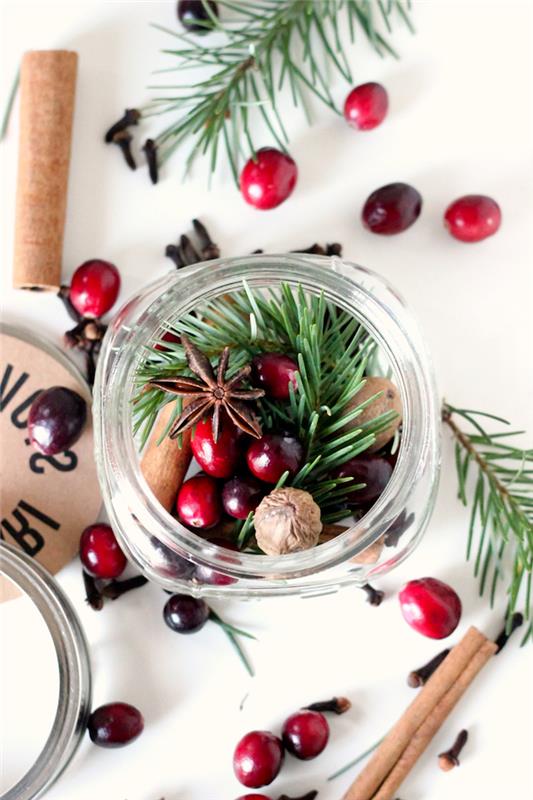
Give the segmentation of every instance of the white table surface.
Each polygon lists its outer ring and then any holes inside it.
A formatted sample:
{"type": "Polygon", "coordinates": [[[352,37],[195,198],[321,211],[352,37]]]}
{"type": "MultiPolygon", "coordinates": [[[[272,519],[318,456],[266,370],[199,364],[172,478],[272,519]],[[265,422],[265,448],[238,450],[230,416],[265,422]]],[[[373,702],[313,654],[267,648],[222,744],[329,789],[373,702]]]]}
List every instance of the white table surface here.
{"type": "MultiPolygon", "coordinates": [[[[244,254],[258,247],[280,251],[318,241],[341,241],[346,256],[385,275],[401,290],[423,327],[435,364],[441,392],[453,403],[498,413],[533,433],[531,334],[533,230],[531,4],[524,2],[415,2],[414,18],[418,33],[414,38],[399,26],[394,41],[403,58],[381,60],[365,46],[355,47],[352,60],[357,81],[381,80],[390,91],[391,107],[387,121],[373,133],[358,134],[322,108],[317,125],[309,129],[299,111],[285,114],[301,176],[294,196],[277,210],[262,214],[245,205],[222,169],[209,193],[201,167],[186,184],[181,184],[179,155],[156,188],[149,185],[145,171],[128,172],[114,149],[103,146],[102,133],[124,108],[144,101],[150,70],[165,63],[156,51],[170,42],[147,23],[174,24],[174,2],[3,2],[0,79],[4,98],[22,53],[27,49],[64,47],[79,51],[80,65],[64,261],[65,281],[80,262],[98,256],[118,264],[123,278],[123,297],[171,267],[162,250],[198,216],[207,224],[226,255],[244,254]],[[410,231],[391,239],[364,232],[358,217],[364,199],[375,188],[398,179],[414,184],[424,196],[423,215],[410,231]],[[442,214],[449,201],[471,191],[492,194],[502,206],[504,223],[498,235],[476,246],[457,243],[442,228],[442,214]]],[[[455,639],[473,623],[495,634],[505,605],[502,596],[494,613],[477,594],[477,585],[464,559],[467,513],[456,500],[452,449],[445,433],[442,484],[435,512],[424,542],[407,562],[380,582],[388,598],[378,610],[367,605],[361,592],[354,589],[320,599],[214,603],[227,619],[256,633],[259,640],[247,649],[258,673],[253,681],[245,675],[221,632],[212,624],[192,638],[175,635],[159,621],[164,597],[155,586],[146,587],[96,614],[85,606],[78,563],[65,568],[58,578],[80,613],[92,648],[95,705],[119,698],[136,704],[146,716],[146,729],[140,741],[120,751],[102,751],[85,741],[69,770],[47,794],[48,800],[231,800],[244,793],[232,774],[231,753],[240,735],[253,728],[279,730],[285,716],[303,704],[339,693],[352,698],[351,713],[331,720],[332,740],[323,756],[306,764],[288,758],[282,774],[266,793],[274,798],[318,788],[320,800],[340,800],[354,773],[327,784],[325,778],[381,736],[414,695],[405,685],[405,674],[435,653],[440,645],[417,635],[402,621],[395,595],[403,581],[428,574],[448,581],[460,591],[465,611],[455,639]]],[[[472,687],[400,790],[402,800],[437,800],[531,796],[531,651],[519,651],[518,638],[472,687]],[[445,775],[437,769],[436,754],[449,745],[462,726],[471,732],[461,768],[445,775]]],[[[17,144],[16,116],[2,146],[2,293],[6,320],[27,325],[59,342],[68,322],[55,297],[12,291],[10,285],[17,144]]],[[[20,657],[37,656],[30,642],[20,641],[20,657]]],[[[332,91],[342,100],[348,87],[336,81],[332,91]]]]}

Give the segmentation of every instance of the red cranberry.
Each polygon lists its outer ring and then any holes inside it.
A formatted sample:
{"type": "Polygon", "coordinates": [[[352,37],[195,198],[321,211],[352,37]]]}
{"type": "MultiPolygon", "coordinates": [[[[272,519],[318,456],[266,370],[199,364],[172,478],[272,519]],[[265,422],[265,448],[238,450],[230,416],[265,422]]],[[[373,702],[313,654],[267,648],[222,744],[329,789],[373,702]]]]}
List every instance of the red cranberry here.
{"type": "Polygon", "coordinates": [[[253,376],[255,385],[264,389],[267,395],[272,398],[278,400],[288,400],[290,396],[289,389],[290,383],[296,389],[297,383],[296,374],[298,370],[298,364],[290,357],[280,353],[266,353],[258,356],[253,359],[253,376]]]}
{"type": "Polygon", "coordinates": [[[283,747],[297,758],[303,760],[311,760],[320,754],[326,746],[329,738],[329,725],[324,715],[318,712],[310,710],[302,710],[292,715],[285,721],[282,732],[283,747]]]}
{"type": "Polygon", "coordinates": [[[225,512],[231,516],[240,519],[246,519],[249,513],[255,510],[261,499],[263,493],[260,484],[251,478],[239,477],[234,477],[224,485],[222,493],[222,501],[225,512]]]}
{"type": "Polygon", "coordinates": [[[408,582],[400,591],[399,598],[402,613],[404,618],[413,629],[425,636],[435,639],[443,639],[450,635],[456,628],[460,620],[462,609],[461,601],[456,592],[447,584],[437,579],[431,578],[424,578],[408,582]]]}
{"type": "Polygon", "coordinates": [[[75,270],[71,282],[69,296],[70,301],[74,307],[82,316],[93,318],[100,317],[112,308],[117,298],[120,288],[120,276],[116,267],[109,262],[97,259],[93,259],[85,262],[75,270]]]}
{"type": "Polygon", "coordinates": [[[114,579],[121,575],[127,564],[127,560],[119,545],[114,533],[109,525],[102,523],[87,527],[83,532],[80,539],[80,559],[86,571],[96,578],[107,579],[114,579]]]}
{"type": "Polygon", "coordinates": [[[177,15],[184,28],[189,32],[199,34],[207,33],[214,28],[212,18],[206,8],[207,4],[212,15],[218,17],[218,8],[217,3],[212,0],[180,0],[177,4],[177,15]]]}
{"type": "Polygon", "coordinates": [[[189,479],[183,483],[178,493],[176,507],[180,520],[193,527],[205,529],[214,526],[219,522],[222,515],[222,509],[218,484],[211,476],[198,475],[189,479]]]}
{"type": "Polygon", "coordinates": [[[210,611],[205,601],[183,594],[175,594],[170,597],[165,605],[163,613],[165,622],[173,631],[185,634],[194,633],[200,630],[205,624],[209,618],[210,611]]]}
{"type": "MultiPolygon", "coordinates": [[[[217,571],[206,565],[197,565],[195,569],[194,576],[198,582],[206,584],[220,586],[229,585],[237,582],[236,578],[217,571]]],[[[213,544],[219,547],[238,552],[238,548],[236,544],[229,540],[218,537],[212,537],[207,540],[213,544]]],[[[230,563],[235,563],[235,559],[228,557],[223,558],[230,563]]]]}
{"type": "Polygon", "coordinates": [[[293,159],[287,154],[270,147],[258,149],[255,162],[252,157],[245,165],[240,176],[240,186],[241,192],[246,202],[258,209],[265,210],[276,207],[289,197],[295,186],[297,178],[297,166],[293,159]]]}
{"type": "Polygon", "coordinates": [[[374,82],[369,82],[355,87],[347,96],[344,107],[344,117],[352,127],[362,131],[370,130],[381,124],[388,112],[388,93],[381,84],[374,82]]]}
{"type": "Polygon", "coordinates": [[[88,725],[89,736],[96,745],[108,748],[120,747],[130,743],[142,733],[144,726],[144,721],[142,715],[134,706],[121,702],[114,702],[102,706],[93,711],[89,718],[88,725]]]}
{"type": "Polygon", "coordinates": [[[275,484],[286,470],[295,475],[301,465],[303,457],[303,445],[294,437],[289,435],[265,434],[262,438],[253,442],[248,449],[246,456],[248,467],[254,476],[263,481],[275,484]]]}
{"type": "Polygon", "coordinates": [[[397,234],[409,228],[416,220],[421,212],[422,204],[422,198],[418,191],[408,184],[402,183],[392,183],[376,190],[369,196],[364,205],[362,213],[363,224],[373,233],[387,235],[397,234]]]}
{"type": "Polygon", "coordinates": [[[207,474],[217,478],[229,478],[233,473],[240,455],[239,442],[239,431],[233,423],[225,418],[220,430],[217,442],[214,441],[212,431],[212,418],[207,418],[202,420],[197,424],[191,440],[191,446],[194,456],[201,467],[207,474]]]}
{"type": "Polygon", "coordinates": [[[243,785],[252,788],[258,788],[271,783],[277,776],[283,762],[284,754],[281,740],[269,731],[252,731],[244,736],[238,743],[234,752],[233,761],[234,771],[237,778],[243,785]]]}
{"type": "Polygon", "coordinates": [[[64,451],[69,448],[79,439],[86,423],[87,409],[85,400],[77,393],[66,387],[54,386],[40,393],[31,405],[28,418],[28,425],[29,437],[33,446],[45,455],[54,455],[64,451]]]}
{"type": "Polygon", "coordinates": [[[365,483],[365,488],[355,489],[349,495],[350,502],[356,505],[370,504],[376,501],[385,488],[393,472],[393,467],[386,457],[373,454],[363,454],[352,459],[342,465],[338,471],[338,477],[352,477],[355,484],[365,483]]]}
{"type": "MultiPolygon", "coordinates": [[[[167,331],[160,337],[162,341],[167,342],[172,344],[175,343],[180,343],[181,339],[180,337],[174,334],[169,331],[167,331]]],[[[160,351],[166,351],[170,349],[166,347],[162,344],[156,344],[154,349],[160,351]]]]}
{"type": "Polygon", "coordinates": [[[452,236],[457,239],[464,242],[478,242],[492,235],[498,231],[501,223],[501,211],[499,206],[492,198],[482,195],[466,195],[454,201],[447,209],[444,217],[445,225],[452,236]]]}

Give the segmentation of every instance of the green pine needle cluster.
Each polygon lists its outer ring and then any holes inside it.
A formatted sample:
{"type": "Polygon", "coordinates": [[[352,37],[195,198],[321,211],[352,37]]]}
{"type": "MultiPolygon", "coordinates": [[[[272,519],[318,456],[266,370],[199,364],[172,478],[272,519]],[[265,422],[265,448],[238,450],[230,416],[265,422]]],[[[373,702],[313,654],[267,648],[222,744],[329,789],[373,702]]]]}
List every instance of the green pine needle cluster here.
{"type": "Polygon", "coordinates": [[[179,47],[162,51],[177,59],[177,65],[159,72],[189,75],[199,68],[208,68],[208,75],[202,79],[148,87],[158,92],[142,111],[143,118],[171,114],[171,123],[154,138],[160,165],[185,141],[191,144],[186,163],[186,171],[198,154],[208,155],[211,173],[215,170],[220,150],[225,150],[236,182],[241,163],[256,153],[257,147],[253,139],[255,118],[262,118],[273,141],[260,144],[273,144],[285,151],[288,137],[279,108],[279,95],[285,88],[289,91],[295,106],[302,106],[309,120],[308,98],[313,95],[335,113],[341,113],[330,91],[332,71],[353,84],[353,77],[340,31],[347,28],[352,45],[358,32],[364,36],[379,55],[396,55],[388,40],[394,21],[399,19],[412,31],[408,13],[410,4],[404,0],[262,0],[218,0],[222,18],[217,17],[206,2],[208,33],[222,34],[223,40],[213,44],[211,36],[182,33],[158,25],[154,26],[179,40],[179,47]]]}
{"type": "MultiPolygon", "coordinates": [[[[285,283],[277,290],[253,290],[244,282],[241,290],[204,303],[167,328],[177,336],[184,334],[215,363],[226,345],[231,347],[228,378],[256,355],[268,352],[282,352],[295,358],[298,364],[297,387],[291,387],[288,403],[265,398],[258,401],[256,407],[264,432],[291,431],[304,445],[303,466],[295,476],[283,475],[278,485],[289,485],[309,491],[321,508],[323,522],[328,523],[350,516],[346,497],[357,488],[352,479],[334,477],[336,468],[361,453],[374,443],[376,434],[388,427],[396,415],[392,410],[360,425],[353,423],[376,395],[349,412],[345,411],[346,405],[363,386],[369,362],[375,352],[375,343],[355,318],[320,295],[307,294],[301,286],[294,287],[285,283]]],[[[168,402],[176,403],[165,434],[182,410],[181,399],[147,385],[152,379],[190,374],[181,344],[164,341],[165,350],[150,349],[137,374],[139,390],[134,400],[134,427],[142,448],[147,440],[160,410],[168,402]]],[[[254,522],[251,517],[237,528],[238,541],[243,545],[250,540],[254,522]]]]}
{"type": "Polygon", "coordinates": [[[459,497],[465,506],[470,503],[471,511],[467,547],[467,559],[474,559],[474,575],[479,578],[480,595],[488,592],[492,606],[500,589],[506,585],[508,600],[506,616],[508,629],[520,599],[524,598],[525,616],[529,623],[524,641],[533,637],[532,593],[533,573],[533,449],[524,449],[513,446],[511,439],[524,431],[500,431],[489,434],[482,425],[483,417],[505,425],[510,424],[505,420],[490,414],[457,408],[445,403],[443,409],[443,420],[455,438],[455,455],[459,488],[459,497]],[[458,426],[455,417],[468,424],[468,433],[458,426]]]}

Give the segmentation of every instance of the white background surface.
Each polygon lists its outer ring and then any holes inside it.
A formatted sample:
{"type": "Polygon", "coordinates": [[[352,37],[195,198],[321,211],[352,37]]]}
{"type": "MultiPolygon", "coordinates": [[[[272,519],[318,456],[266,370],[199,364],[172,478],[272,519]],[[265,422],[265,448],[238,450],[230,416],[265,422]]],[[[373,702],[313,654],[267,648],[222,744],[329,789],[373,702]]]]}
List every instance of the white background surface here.
{"type": "MultiPolygon", "coordinates": [[[[62,47],[78,50],[80,62],[64,264],[65,281],[80,262],[96,256],[116,262],[123,276],[123,297],[170,267],[162,252],[199,215],[227,255],[243,254],[259,247],[275,251],[325,241],[342,241],[346,256],[387,276],[402,291],[424,330],[433,355],[441,391],[453,403],[503,414],[517,427],[533,430],[531,343],[533,204],[531,157],[532,21],[529,2],[416,2],[413,18],[419,33],[413,38],[399,24],[394,39],[402,60],[381,60],[364,45],[353,49],[355,81],[380,80],[390,90],[391,108],[386,122],[374,132],[358,135],[327,110],[319,109],[319,122],[310,130],[299,112],[287,112],[292,152],[301,173],[294,197],[275,211],[260,213],[244,205],[223,169],[208,192],[202,170],[182,185],[179,154],[156,187],[150,186],[145,171],[127,172],[115,150],[102,145],[102,132],[126,107],[143,102],[151,69],[167,64],[156,51],[171,42],[147,23],[174,26],[174,2],[31,3],[3,3],[0,80],[4,99],[23,50],[62,47]],[[378,186],[400,179],[415,185],[424,197],[423,215],[410,231],[396,237],[377,237],[363,230],[358,216],[365,197],[378,186]],[[449,201],[471,191],[492,194],[502,206],[503,227],[495,237],[475,246],[455,242],[442,228],[442,214],[449,201]]],[[[354,701],[351,713],[331,720],[332,742],[320,758],[307,764],[289,759],[268,796],[297,795],[316,787],[321,800],[339,800],[354,774],[326,783],[324,778],[378,739],[414,696],[405,685],[405,674],[434,654],[440,646],[412,632],[401,619],[395,594],[404,580],[431,574],[457,587],[466,609],[454,641],[473,622],[491,634],[498,630],[505,599],[493,613],[477,595],[477,586],[464,559],[467,512],[457,504],[452,450],[445,434],[444,470],[437,508],[425,540],[409,561],[381,582],[388,599],[379,609],[369,607],[357,589],[321,599],[215,603],[228,620],[256,632],[260,640],[247,648],[258,674],[248,680],[220,631],[212,624],[192,638],[175,635],[159,620],[165,596],[150,586],[95,614],[84,605],[78,564],[65,569],[59,578],[81,614],[92,648],[96,705],[119,698],[136,704],[146,716],[143,738],[123,751],[102,751],[85,742],[70,769],[46,796],[52,800],[231,800],[244,793],[232,775],[231,752],[240,735],[252,728],[279,730],[284,718],[303,703],[343,693],[354,701]]],[[[515,642],[485,672],[442,729],[400,791],[403,800],[437,800],[531,796],[531,655],[515,642]],[[461,726],[471,731],[461,768],[446,776],[437,769],[436,754],[449,746],[461,726]]],[[[58,341],[69,323],[56,298],[10,290],[17,145],[16,117],[2,146],[2,292],[7,320],[28,325],[58,341]]],[[[40,659],[21,637],[16,657],[40,659]]],[[[341,101],[348,87],[336,81],[332,90],[341,101]]]]}

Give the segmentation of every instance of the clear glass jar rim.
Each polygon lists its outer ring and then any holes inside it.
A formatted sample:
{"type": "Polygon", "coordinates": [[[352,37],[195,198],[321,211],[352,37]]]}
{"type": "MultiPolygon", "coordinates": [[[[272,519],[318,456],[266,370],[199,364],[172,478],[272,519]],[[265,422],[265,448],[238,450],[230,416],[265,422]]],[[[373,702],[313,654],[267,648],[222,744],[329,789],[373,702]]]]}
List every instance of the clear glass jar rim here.
{"type": "Polygon", "coordinates": [[[78,618],[69,600],[50,573],[36,561],[10,544],[2,542],[0,546],[0,572],[8,578],[30,598],[37,608],[49,630],[56,652],[59,674],[58,708],[47,740],[36,761],[19,781],[2,795],[2,800],[34,800],[44,794],[57,779],[72,759],[85,733],[90,712],[91,696],[91,672],[88,646],[78,618]]]}
{"type": "MultiPolygon", "coordinates": [[[[127,479],[120,480],[120,492],[124,492],[124,506],[157,538],[169,547],[193,554],[199,563],[228,570],[241,579],[252,579],[262,576],[284,580],[300,577],[334,566],[357,555],[371,545],[384,531],[372,530],[373,523],[385,514],[392,520],[402,511],[411,488],[415,485],[429,449],[438,441],[436,431],[438,412],[432,371],[424,343],[416,324],[406,309],[399,293],[378,274],[337,257],[268,254],[215,260],[191,266],[149,284],[141,294],[149,292],[154,298],[138,323],[129,330],[129,354],[113,352],[114,363],[109,375],[107,365],[112,347],[108,349],[98,368],[95,389],[97,413],[96,426],[100,443],[112,452],[112,463],[101,469],[101,480],[110,487],[106,469],[118,470],[122,475],[135,464],[127,479]],[[186,313],[203,301],[242,288],[243,279],[251,286],[263,286],[270,281],[300,284],[311,291],[324,291],[327,297],[358,318],[384,350],[392,365],[402,399],[404,414],[402,441],[398,460],[387,488],[363,519],[369,532],[354,541],[353,533],[361,527],[361,521],[334,539],[313,549],[282,556],[272,556],[238,553],[238,565],[228,565],[228,550],[214,545],[180,525],[156,500],[143,478],[132,434],[131,397],[133,381],[147,338],[153,337],[169,317],[186,313]],[[355,279],[355,270],[386,286],[398,303],[394,311],[355,279]],[[110,425],[105,407],[114,400],[118,401],[118,426],[110,425]],[[152,330],[145,330],[143,325],[150,317],[152,330]],[[164,315],[162,309],[171,302],[174,306],[164,315]],[[119,397],[110,396],[110,384],[119,397]]],[[[123,311],[119,311],[116,324],[123,326],[123,311]]]]}

